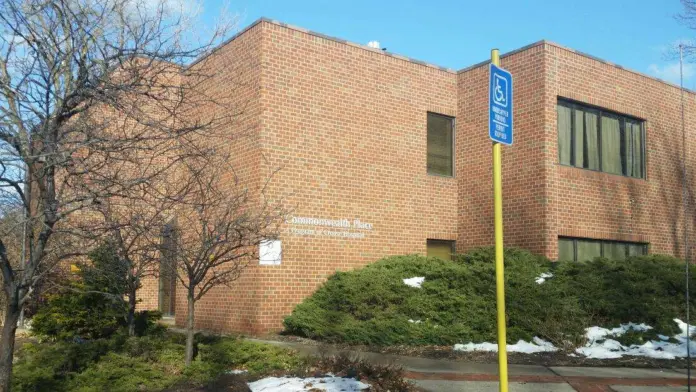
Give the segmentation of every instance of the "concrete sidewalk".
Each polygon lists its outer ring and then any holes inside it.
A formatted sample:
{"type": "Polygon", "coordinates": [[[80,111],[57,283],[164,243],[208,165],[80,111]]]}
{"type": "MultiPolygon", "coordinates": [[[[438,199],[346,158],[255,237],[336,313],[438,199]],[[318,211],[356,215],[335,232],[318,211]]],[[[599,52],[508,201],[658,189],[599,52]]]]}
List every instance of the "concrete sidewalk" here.
{"type": "MultiPolygon", "coordinates": [[[[634,392],[687,391],[686,369],[656,369],[573,367],[551,367],[532,365],[509,365],[510,392],[623,392],[630,391],[634,392]]],[[[405,371],[406,377],[425,391],[450,392],[470,391],[474,392],[485,391],[498,392],[497,364],[487,364],[438,359],[434,359],[332,349],[327,347],[288,342],[257,340],[261,342],[288,347],[310,355],[348,353],[377,364],[391,364],[401,366],[405,371]]]]}

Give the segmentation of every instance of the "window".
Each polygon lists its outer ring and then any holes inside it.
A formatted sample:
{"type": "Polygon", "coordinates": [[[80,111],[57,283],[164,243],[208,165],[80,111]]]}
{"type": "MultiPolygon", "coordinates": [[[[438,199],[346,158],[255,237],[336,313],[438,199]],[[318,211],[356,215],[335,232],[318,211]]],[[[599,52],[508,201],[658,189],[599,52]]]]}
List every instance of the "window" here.
{"type": "Polygon", "coordinates": [[[560,164],[637,178],[645,178],[645,143],[643,121],[626,116],[559,99],[557,108],[558,124],[558,140],[559,160],[560,164]]]}
{"type": "Polygon", "coordinates": [[[444,176],[453,176],[453,162],[454,118],[433,113],[427,113],[427,170],[428,174],[444,176]]]}
{"type": "Polygon", "coordinates": [[[615,260],[622,260],[629,256],[643,255],[647,254],[647,244],[641,243],[610,241],[597,240],[573,238],[563,237],[559,237],[558,247],[559,251],[558,261],[586,261],[591,260],[597,257],[603,257],[615,260]]]}
{"type": "Polygon", "coordinates": [[[159,309],[165,317],[171,317],[175,315],[176,305],[176,287],[177,283],[176,274],[176,263],[178,240],[178,235],[175,221],[171,222],[164,227],[161,234],[161,247],[159,271],[159,309]]]}
{"type": "Polygon", "coordinates": [[[440,258],[444,260],[452,260],[453,256],[455,252],[455,241],[447,240],[443,240],[427,239],[427,257],[436,257],[440,258]]]}

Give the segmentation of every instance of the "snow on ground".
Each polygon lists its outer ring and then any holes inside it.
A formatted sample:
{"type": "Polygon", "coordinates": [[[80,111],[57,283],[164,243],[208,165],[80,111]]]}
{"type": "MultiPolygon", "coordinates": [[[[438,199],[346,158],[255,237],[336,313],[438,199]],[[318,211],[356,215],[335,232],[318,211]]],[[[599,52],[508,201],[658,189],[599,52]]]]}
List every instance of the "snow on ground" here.
{"type": "MultiPolygon", "coordinates": [[[[624,356],[640,356],[661,359],[672,359],[686,357],[687,347],[687,341],[692,352],[696,352],[696,341],[686,339],[687,324],[678,319],[674,319],[682,332],[671,338],[663,335],[658,335],[659,340],[646,342],[640,345],[636,344],[625,346],[615,339],[630,331],[645,332],[653,328],[643,323],[639,324],[633,323],[623,324],[618,327],[610,329],[594,326],[586,329],[587,344],[574,351],[588,358],[601,359],[609,359],[620,358],[624,356]]],[[[507,351],[525,353],[551,352],[559,350],[551,343],[535,337],[531,343],[520,340],[517,344],[507,345],[507,351]]],[[[481,343],[455,344],[454,351],[486,351],[497,352],[497,343],[481,343]]],[[[689,326],[689,334],[692,338],[696,333],[696,326],[689,326]]]]}
{"type": "Polygon", "coordinates": [[[409,319],[408,322],[411,323],[419,324],[423,322],[421,320],[417,320],[409,319]]]}
{"type": "Polygon", "coordinates": [[[319,390],[329,392],[356,392],[368,389],[370,385],[363,383],[352,378],[345,378],[328,375],[325,377],[313,377],[309,378],[287,377],[269,377],[247,384],[252,392],[300,392],[314,390],[319,390]]]}
{"type": "Polygon", "coordinates": [[[543,283],[548,279],[554,276],[553,275],[553,274],[549,272],[545,273],[541,273],[535,280],[535,281],[537,284],[541,284],[543,283]]]}
{"type": "Polygon", "coordinates": [[[617,337],[622,335],[632,330],[635,331],[644,332],[649,330],[653,328],[643,323],[639,324],[631,323],[621,324],[619,327],[611,329],[603,328],[595,326],[586,329],[586,337],[589,342],[593,342],[605,339],[609,336],[613,337],[617,337]]]}
{"type": "Polygon", "coordinates": [[[422,283],[423,283],[425,278],[423,277],[412,277],[414,278],[403,279],[403,283],[411,287],[417,288],[421,288],[422,283]]]}
{"type": "MultiPolygon", "coordinates": [[[[611,330],[598,327],[587,328],[588,344],[584,347],[578,348],[576,352],[589,358],[604,359],[619,358],[625,356],[640,356],[661,359],[672,359],[686,357],[688,343],[692,351],[696,349],[696,343],[686,338],[687,324],[678,319],[674,319],[681,330],[680,334],[673,336],[673,343],[668,336],[658,335],[659,340],[648,341],[640,345],[636,344],[625,346],[610,337],[619,337],[631,330],[640,331],[646,331],[653,328],[644,324],[625,324],[611,330]]],[[[689,336],[694,336],[694,326],[689,326],[689,336]]]]}
{"type": "MultiPolygon", "coordinates": [[[[559,350],[553,346],[553,344],[537,337],[534,337],[532,342],[527,342],[520,340],[515,344],[509,345],[511,344],[506,345],[506,351],[509,352],[528,353],[551,352],[559,350]]],[[[463,344],[457,344],[453,347],[455,351],[481,351],[496,352],[498,351],[498,347],[497,343],[488,343],[486,342],[477,344],[473,343],[463,344]]]]}

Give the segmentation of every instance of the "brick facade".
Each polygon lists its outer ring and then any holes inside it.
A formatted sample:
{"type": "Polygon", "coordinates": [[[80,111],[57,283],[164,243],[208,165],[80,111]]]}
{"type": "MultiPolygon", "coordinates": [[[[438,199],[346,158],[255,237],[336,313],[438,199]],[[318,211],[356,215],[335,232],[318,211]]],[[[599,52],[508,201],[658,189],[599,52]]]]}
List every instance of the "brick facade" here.
{"type": "MultiPolygon", "coordinates": [[[[238,107],[245,107],[230,134],[229,147],[236,153],[235,171],[241,183],[257,186],[279,167],[270,184],[270,195],[283,199],[296,217],[367,222],[372,227],[332,228],[287,221],[281,234],[283,252],[281,265],[251,265],[232,290],[225,287],[213,290],[197,304],[197,327],[210,330],[261,333],[280,330],[282,318],[334,272],[362,266],[388,255],[426,253],[426,239],[456,240],[457,251],[493,243],[492,160],[487,128],[487,62],[457,72],[264,19],[258,21],[194,66],[215,67],[217,76],[207,88],[210,94],[232,88],[238,89],[238,107]],[[430,176],[426,169],[426,123],[428,111],[456,117],[454,177],[430,176]],[[334,235],[307,234],[306,230],[330,230],[334,235]],[[349,232],[363,238],[343,238],[340,232],[349,232]]],[[[651,253],[683,254],[682,230],[680,88],[548,42],[542,41],[503,56],[501,65],[513,73],[515,84],[515,145],[503,149],[504,221],[506,242],[556,259],[558,235],[647,242],[651,253]],[[558,165],[556,106],[559,96],[646,119],[647,179],[635,179],[558,165]]],[[[696,95],[686,92],[687,129],[692,140],[696,95]]],[[[157,281],[146,282],[144,308],[156,305],[157,281]]],[[[177,299],[176,322],[183,326],[186,308],[181,289],[177,299]]],[[[693,142],[687,143],[689,166],[693,167],[693,142]]],[[[198,108],[204,117],[211,108],[198,108]]]]}

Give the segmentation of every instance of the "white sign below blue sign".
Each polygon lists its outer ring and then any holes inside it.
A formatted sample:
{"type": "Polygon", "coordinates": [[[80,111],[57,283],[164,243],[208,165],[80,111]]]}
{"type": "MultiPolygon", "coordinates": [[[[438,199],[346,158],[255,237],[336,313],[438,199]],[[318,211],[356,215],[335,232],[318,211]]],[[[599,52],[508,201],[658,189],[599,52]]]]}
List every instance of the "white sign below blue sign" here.
{"type": "Polygon", "coordinates": [[[489,136],[495,142],[507,145],[512,145],[513,141],[513,85],[511,73],[491,63],[490,65],[489,104],[489,136]]]}

